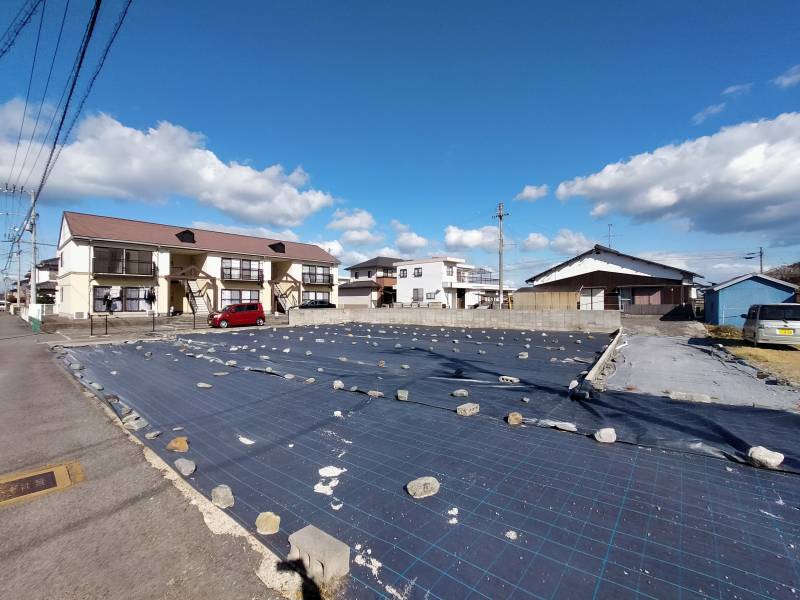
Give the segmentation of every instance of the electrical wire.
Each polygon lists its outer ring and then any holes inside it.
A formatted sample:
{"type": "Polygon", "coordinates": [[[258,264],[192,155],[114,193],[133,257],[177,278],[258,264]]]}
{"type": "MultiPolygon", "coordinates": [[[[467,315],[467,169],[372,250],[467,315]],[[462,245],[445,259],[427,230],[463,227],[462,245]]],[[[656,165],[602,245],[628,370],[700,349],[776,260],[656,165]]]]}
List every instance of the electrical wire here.
{"type": "MultiPolygon", "coordinates": [[[[24,171],[37,132],[40,119],[52,77],[54,67],[60,46],[67,15],[70,4],[70,0],[66,0],[58,35],[43,92],[41,100],[39,104],[32,133],[28,143],[23,162],[14,184],[16,187],[24,171]]],[[[45,136],[45,140],[50,131],[49,127],[45,136]]],[[[31,170],[35,169],[35,163],[31,170]]],[[[51,128],[53,121],[51,119],[51,128]]],[[[24,183],[27,183],[27,177],[24,183]]],[[[44,139],[42,146],[44,146],[44,139]]]]}
{"type": "MultiPolygon", "coordinates": [[[[111,48],[128,13],[132,0],[127,0],[119,16],[96,67],[93,73],[63,138],[64,141],[68,140],[71,133],[84,107],[86,101],[91,92],[92,88],[104,65],[111,48]]],[[[58,149],[50,167],[51,173],[65,145],[61,144],[58,149]]],[[[46,172],[44,182],[49,176],[49,172],[46,172]]]]}
{"type": "Polygon", "coordinates": [[[94,6],[88,23],[78,55],[65,103],[59,122],[58,126],[41,179],[36,191],[36,196],[40,195],[43,188],[49,175],[60,136],[72,98],[76,88],[79,77],[86,55],[89,43],[92,37],[94,31],[102,0],[95,0],[94,6]]]}
{"type": "Polygon", "coordinates": [[[24,104],[24,108],[11,167],[7,181],[11,181],[15,167],[20,146],[26,118],[32,83],[34,77],[42,29],[46,8],[46,0],[43,0],[44,4],[41,13],[37,33],[29,77],[24,104]]]}
{"type": "Polygon", "coordinates": [[[9,25],[0,40],[0,59],[12,48],[22,30],[27,26],[39,6],[43,0],[32,0],[29,4],[26,12],[25,4],[22,6],[15,17],[9,25]]]}

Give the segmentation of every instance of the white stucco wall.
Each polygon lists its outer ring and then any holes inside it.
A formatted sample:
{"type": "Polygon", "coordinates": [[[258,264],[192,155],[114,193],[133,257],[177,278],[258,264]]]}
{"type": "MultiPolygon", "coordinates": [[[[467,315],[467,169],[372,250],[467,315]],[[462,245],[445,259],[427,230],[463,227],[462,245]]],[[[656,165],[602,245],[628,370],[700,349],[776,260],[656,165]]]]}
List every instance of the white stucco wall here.
{"type": "Polygon", "coordinates": [[[646,263],[635,259],[606,252],[598,254],[592,254],[554,271],[536,280],[533,285],[545,284],[595,271],[605,271],[628,274],[682,280],[682,274],[680,270],[674,268],[646,263]]]}

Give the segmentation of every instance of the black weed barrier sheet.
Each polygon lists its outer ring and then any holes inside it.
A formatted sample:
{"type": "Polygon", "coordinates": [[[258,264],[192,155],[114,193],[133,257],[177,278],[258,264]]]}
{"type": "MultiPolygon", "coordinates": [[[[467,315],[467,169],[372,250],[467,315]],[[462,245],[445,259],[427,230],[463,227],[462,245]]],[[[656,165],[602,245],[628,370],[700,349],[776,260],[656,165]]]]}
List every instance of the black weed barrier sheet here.
{"type": "Polygon", "coordinates": [[[351,548],[351,570],[340,597],[413,599],[590,598],[797,598],[800,587],[800,476],[790,472],[767,471],[742,464],[748,447],[759,444],[786,454],[786,471],[798,470],[798,417],[789,413],[713,405],[691,405],[638,394],[592,392],[589,400],[571,400],[568,390],[571,380],[579,381],[610,339],[606,334],[382,326],[357,324],[190,335],[177,340],[75,348],[58,352],[68,369],[104,397],[121,399],[110,405],[121,414],[128,406],[150,424],[134,433],[169,463],[182,456],[198,465],[188,480],[207,498],[219,483],[231,486],[236,503],[226,511],[251,532],[260,511],[272,511],[282,518],[278,534],[257,537],[282,558],[288,554],[288,536],[310,523],[344,542],[351,548]],[[415,501],[404,489],[410,479],[432,474],[442,483],[438,495],[415,501]],[[589,435],[603,426],[615,427],[620,443],[600,444],[589,435]],[[185,455],[167,451],[166,444],[176,435],[187,435],[190,449],[185,455]],[[574,422],[577,434],[541,426],[544,419],[574,422]],[[466,401],[480,404],[478,416],[456,416],[455,408],[466,401]],[[527,418],[523,426],[511,427],[503,419],[512,410],[527,418]],[[409,401],[394,400],[397,389],[408,390],[409,401]],[[501,375],[520,379],[518,383],[500,382],[501,375]],[[456,389],[468,390],[468,397],[451,396],[456,389]],[[335,379],[343,382],[344,390],[333,389],[335,379]],[[163,432],[151,441],[146,432],[163,432]]]}

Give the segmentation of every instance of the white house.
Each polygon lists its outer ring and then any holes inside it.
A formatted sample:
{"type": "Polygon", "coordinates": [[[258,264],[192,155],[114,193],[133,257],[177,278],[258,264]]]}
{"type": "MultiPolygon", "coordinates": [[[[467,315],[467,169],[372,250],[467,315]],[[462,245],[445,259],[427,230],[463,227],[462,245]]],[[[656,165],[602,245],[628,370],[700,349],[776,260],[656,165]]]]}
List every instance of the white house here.
{"type": "Polygon", "coordinates": [[[337,299],[338,263],[335,257],[316,245],[87,214],[64,212],[62,220],[58,248],[58,269],[56,307],[58,314],[75,318],[85,318],[96,313],[118,312],[126,315],[192,313],[204,315],[234,303],[261,302],[266,312],[282,312],[307,300],[325,300],[335,303],[337,299]]]}
{"type": "Polygon", "coordinates": [[[626,312],[645,314],[665,314],[693,299],[695,288],[693,272],[631,255],[600,245],[596,245],[590,249],[526,280],[531,286],[515,291],[515,299],[522,299],[524,294],[561,293],[574,293],[577,298],[576,307],[582,310],[622,310],[626,312]]]}
{"type": "Polygon", "coordinates": [[[396,294],[397,303],[439,304],[451,308],[462,308],[473,307],[481,303],[496,300],[499,290],[499,280],[492,272],[466,264],[463,258],[443,256],[435,256],[431,258],[401,261],[395,263],[397,275],[396,294]]]}

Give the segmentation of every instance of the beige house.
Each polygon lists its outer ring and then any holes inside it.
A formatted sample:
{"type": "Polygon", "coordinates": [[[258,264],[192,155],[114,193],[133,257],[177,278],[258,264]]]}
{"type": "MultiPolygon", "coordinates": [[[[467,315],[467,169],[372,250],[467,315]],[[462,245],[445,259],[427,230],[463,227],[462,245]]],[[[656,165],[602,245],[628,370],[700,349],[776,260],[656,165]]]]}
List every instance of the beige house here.
{"type": "Polygon", "coordinates": [[[322,299],[337,303],[338,260],[316,245],[71,212],[64,212],[62,219],[58,248],[58,269],[56,303],[56,314],[73,318],[87,318],[89,314],[106,314],[110,311],[130,316],[151,314],[166,315],[178,313],[204,315],[238,302],[262,302],[265,312],[280,313],[307,300],[322,299]]]}

